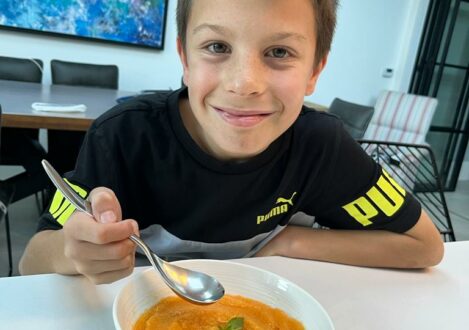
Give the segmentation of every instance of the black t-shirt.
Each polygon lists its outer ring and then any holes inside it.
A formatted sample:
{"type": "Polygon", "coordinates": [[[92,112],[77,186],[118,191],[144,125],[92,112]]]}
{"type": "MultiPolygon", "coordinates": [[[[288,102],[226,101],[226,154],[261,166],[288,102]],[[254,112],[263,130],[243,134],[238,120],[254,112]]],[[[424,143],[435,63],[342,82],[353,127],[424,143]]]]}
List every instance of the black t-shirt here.
{"type": "MultiPolygon", "coordinates": [[[[121,203],[123,218],[132,218],[138,221],[143,239],[160,255],[176,258],[234,258],[252,255],[290,222],[293,215],[302,212],[321,225],[335,229],[379,229],[401,232],[407,231],[417,222],[421,211],[420,204],[381,169],[344,130],[340,121],[333,115],[304,108],[295,123],[262,153],[244,162],[221,161],[205,153],[193,140],[183,125],[178,106],[179,99],[188,95],[186,90],[139,97],[115,107],[96,120],[88,131],[74,171],[65,176],[84,197],[94,187],[104,186],[113,190],[121,203]]],[[[59,229],[75,209],[57,192],[49,210],[42,215],[38,230],[59,229]]]]}

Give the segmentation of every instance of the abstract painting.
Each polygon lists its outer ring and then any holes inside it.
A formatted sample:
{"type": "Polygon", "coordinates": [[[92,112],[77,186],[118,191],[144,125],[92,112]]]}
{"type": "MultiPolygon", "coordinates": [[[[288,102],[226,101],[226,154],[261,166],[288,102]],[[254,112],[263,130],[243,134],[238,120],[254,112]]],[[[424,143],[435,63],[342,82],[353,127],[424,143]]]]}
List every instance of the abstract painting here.
{"type": "Polygon", "coordinates": [[[37,32],[97,40],[159,49],[163,49],[166,15],[169,0],[0,0],[0,27],[2,28],[37,32]]]}

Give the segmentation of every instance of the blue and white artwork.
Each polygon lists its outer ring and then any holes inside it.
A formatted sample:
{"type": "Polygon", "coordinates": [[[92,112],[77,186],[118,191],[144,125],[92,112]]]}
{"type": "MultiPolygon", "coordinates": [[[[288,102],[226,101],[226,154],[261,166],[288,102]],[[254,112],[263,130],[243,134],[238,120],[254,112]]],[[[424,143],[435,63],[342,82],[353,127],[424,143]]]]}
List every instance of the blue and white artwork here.
{"type": "Polygon", "coordinates": [[[128,44],[161,49],[163,48],[165,24],[167,7],[167,0],[0,0],[0,27],[30,30],[48,33],[52,33],[128,44]]]}

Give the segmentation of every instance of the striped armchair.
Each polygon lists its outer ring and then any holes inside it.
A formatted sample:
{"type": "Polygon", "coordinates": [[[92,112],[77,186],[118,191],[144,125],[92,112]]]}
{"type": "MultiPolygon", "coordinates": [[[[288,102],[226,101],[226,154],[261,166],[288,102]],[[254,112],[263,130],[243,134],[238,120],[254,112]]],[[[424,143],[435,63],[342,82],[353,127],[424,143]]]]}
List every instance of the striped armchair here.
{"type": "Polygon", "coordinates": [[[393,91],[383,91],[378,98],[375,107],[375,111],[368,127],[364,135],[362,142],[366,142],[365,151],[369,154],[390,173],[393,178],[409,190],[412,191],[416,189],[416,177],[419,171],[419,167],[421,162],[419,153],[411,152],[411,148],[401,148],[394,152],[390,152],[391,148],[384,145],[389,144],[398,144],[428,145],[425,141],[438,101],[434,98],[393,91]],[[379,150],[375,146],[380,145],[379,150]],[[385,152],[378,152],[380,150],[385,152]]]}
{"type": "Polygon", "coordinates": [[[383,91],[378,98],[375,107],[375,112],[365,133],[363,139],[370,140],[419,144],[425,144],[425,138],[428,131],[438,102],[437,99],[426,96],[421,96],[393,91],[383,91]]]}

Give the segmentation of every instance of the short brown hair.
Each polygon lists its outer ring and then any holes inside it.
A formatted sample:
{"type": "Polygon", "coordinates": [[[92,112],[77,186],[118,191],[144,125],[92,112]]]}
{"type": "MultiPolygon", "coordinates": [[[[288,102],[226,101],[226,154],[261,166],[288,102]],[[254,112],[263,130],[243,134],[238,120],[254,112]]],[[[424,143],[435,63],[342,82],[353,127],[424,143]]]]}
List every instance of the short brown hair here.
{"type": "MultiPolygon", "coordinates": [[[[317,38],[315,58],[315,65],[317,66],[330,50],[336,24],[336,13],[339,0],[310,0],[314,8],[317,34],[317,38]]],[[[181,40],[182,43],[185,47],[186,39],[187,26],[193,1],[191,0],[178,0],[176,16],[177,24],[178,36],[181,40]]]]}

